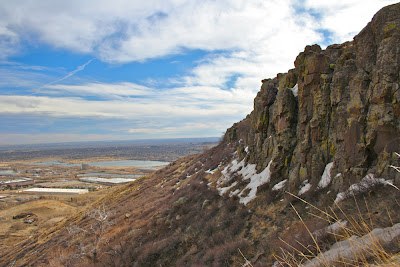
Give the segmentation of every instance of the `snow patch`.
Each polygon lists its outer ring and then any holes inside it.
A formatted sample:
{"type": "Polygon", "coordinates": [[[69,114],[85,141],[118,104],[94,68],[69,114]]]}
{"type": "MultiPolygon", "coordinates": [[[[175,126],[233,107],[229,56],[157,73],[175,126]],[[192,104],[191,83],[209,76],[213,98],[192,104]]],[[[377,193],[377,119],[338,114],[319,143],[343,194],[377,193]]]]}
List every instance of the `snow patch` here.
{"type": "Polygon", "coordinates": [[[311,184],[307,181],[309,180],[305,180],[302,184],[302,185],[298,193],[299,196],[302,195],[307,192],[311,189],[311,184]]]}
{"type": "Polygon", "coordinates": [[[284,180],[278,183],[273,186],[272,191],[278,191],[282,189],[285,185],[287,181],[287,179],[284,180]]]}
{"type": "Polygon", "coordinates": [[[205,173],[212,174],[214,174],[218,168],[216,168],[212,170],[210,169],[206,170],[205,173]]]}
{"type": "Polygon", "coordinates": [[[247,145],[245,148],[245,151],[248,155],[249,153],[249,147],[247,145]]]}
{"type": "Polygon", "coordinates": [[[219,188],[217,188],[218,191],[220,196],[223,196],[225,193],[238,184],[239,183],[235,181],[235,182],[230,185],[230,186],[219,188]]]}
{"type": "Polygon", "coordinates": [[[224,168],[222,172],[223,176],[228,176],[228,175],[237,171],[242,167],[245,165],[244,159],[240,162],[239,163],[237,159],[234,159],[229,165],[224,168]]]}
{"type": "Polygon", "coordinates": [[[248,185],[243,189],[239,195],[240,199],[240,203],[246,205],[256,197],[256,195],[258,187],[270,181],[271,172],[270,169],[272,163],[272,159],[268,164],[267,166],[261,173],[257,174],[255,170],[255,164],[250,164],[241,170],[244,179],[250,179],[250,181],[248,185]],[[244,198],[243,193],[250,188],[250,192],[244,198]]]}
{"type": "Polygon", "coordinates": [[[291,89],[292,91],[294,96],[297,97],[298,95],[298,84],[297,84],[292,88],[291,89]]]}
{"type": "Polygon", "coordinates": [[[335,203],[337,203],[341,201],[354,194],[359,194],[365,192],[370,188],[379,184],[388,185],[395,187],[392,180],[386,180],[383,178],[376,178],[375,179],[374,174],[369,173],[371,174],[368,174],[359,182],[350,186],[345,192],[342,192],[338,193],[334,202],[335,203]]]}
{"type": "Polygon", "coordinates": [[[249,164],[245,166],[237,173],[241,174],[244,180],[248,180],[249,179],[256,174],[256,164],[249,164]]]}
{"type": "Polygon", "coordinates": [[[235,182],[228,186],[222,187],[220,186],[225,185],[231,181],[235,173],[241,176],[243,180],[251,180],[242,190],[237,189],[229,194],[230,197],[237,195],[240,199],[240,203],[246,205],[256,197],[258,187],[270,181],[271,172],[270,171],[270,167],[272,163],[272,159],[268,164],[266,168],[261,172],[257,174],[256,164],[246,164],[244,159],[240,162],[236,158],[221,171],[222,175],[217,182],[217,189],[221,196],[227,192],[239,183],[235,182]],[[249,192],[246,195],[245,192],[249,192]]]}
{"type": "Polygon", "coordinates": [[[244,159],[240,162],[239,163],[237,159],[235,159],[230,163],[221,171],[222,175],[217,181],[217,191],[218,189],[220,195],[222,196],[224,194],[237,184],[235,181],[232,185],[224,187],[220,186],[225,185],[228,183],[233,179],[232,174],[236,172],[245,165],[244,159]]]}
{"type": "Polygon", "coordinates": [[[321,177],[321,179],[318,184],[318,188],[321,189],[326,187],[330,184],[331,180],[331,170],[333,166],[333,162],[331,162],[326,165],[323,173],[321,177]]]}
{"type": "Polygon", "coordinates": [[[237,159],[235,159],[229,164],[221,171],[222,175],[218,180],[217,183],[219,185],[222,183],[229,181],[232,179],[231,174],[235,173],[236,172],[245,165],[244,159],[240,162],[239,163],[237,159]]]}
{"type": "Polygon", "coordinates": [[[232,197],[238,195],[240,193],[240,189],[236,189],[235,191],[230,192],[229,196],[232,197]]]}

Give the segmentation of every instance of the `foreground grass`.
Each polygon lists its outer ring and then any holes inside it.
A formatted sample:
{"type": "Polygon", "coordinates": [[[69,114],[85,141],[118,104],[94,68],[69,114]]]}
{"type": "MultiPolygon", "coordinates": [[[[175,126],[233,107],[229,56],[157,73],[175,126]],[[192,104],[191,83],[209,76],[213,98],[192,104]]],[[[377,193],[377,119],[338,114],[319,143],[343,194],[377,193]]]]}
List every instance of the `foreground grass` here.
{"type": "MultiPolygon", "coordinates": [[[[346,213],[338,203],[327,211],[319,208],[305,200],[289,193],[291,195],[306,204],[311,208],[309,214],[319,219],[325,220],[329,225],[324,228],[314,231],[305,222],[294,206],[292,206],[312,242],[307,244],[296,240],[296,246],[284,240],[280,240],[286,245],[286,249],[281,248],[281,253],[275,255],[276,262],[274,266],[302,266],[306,267],[319,266],[400,266],[400,256],[399,252],[400,244],[400,223],[395,223],[392,219],[390,212],[386,210],[391,226],[384,228],[376,228],[371,218],[362,213],[358,202],[355,196],[353,197],[358,213],[351,215],[346,213]]],[[[370,215],[368,203],[364,197],[364,206],[370,215]]]]}

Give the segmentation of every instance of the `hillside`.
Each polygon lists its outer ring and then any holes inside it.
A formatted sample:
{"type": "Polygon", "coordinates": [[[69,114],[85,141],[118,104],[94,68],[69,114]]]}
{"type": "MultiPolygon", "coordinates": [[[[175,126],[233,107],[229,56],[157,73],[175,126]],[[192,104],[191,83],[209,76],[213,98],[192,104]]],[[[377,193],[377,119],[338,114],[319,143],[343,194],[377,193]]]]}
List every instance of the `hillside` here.
{"type": "MultiPolygon", "coordinates": [[[[380,249],[387,252],[379,255],[364,253],[362,262],[392,261],[391,257],[400,251],[400,229],[394,228],[400,221],[400,190],[400,173],[389,165],[399,166],[400,132],[400,3],[383,8],[377,13],[369,24],[350,42],[330,46],[323,50],[317,45],[308,46],[295,60],[295,68],[272,79],[263,79],[261,88],[254,101],[254,109],[245,119],[231,126],[217,146],[201,154],[183,158],[145,178],[119,188],[93,205],[90,209],[40,232],[19,246],[0,253],[0,264],[6,266],[65,266],[245,266],[246,259],[254,266],[270,266],[281,257],[295,255],[290,259],[305,263],[302,253],[314,256],[330,249],[335,243],[353,235],[363,236],[373,229],[380,227],[391,233],[391,239],[385,239],[380,249]],[[347,223],[349,236],[333,229],[336,222],[347,223]]],[[[318,266],[318,262],[311,263],[307,266],[318,266]]],[[[356,264],[347,258],[347,264],[356,264]]]]}

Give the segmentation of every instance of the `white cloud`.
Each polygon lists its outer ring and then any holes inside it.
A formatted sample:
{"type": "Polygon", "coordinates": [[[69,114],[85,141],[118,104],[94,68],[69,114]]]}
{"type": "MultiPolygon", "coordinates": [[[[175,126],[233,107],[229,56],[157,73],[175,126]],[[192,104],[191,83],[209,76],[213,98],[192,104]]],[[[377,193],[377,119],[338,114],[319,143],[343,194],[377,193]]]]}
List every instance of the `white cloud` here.
{"type": "Polygon", "coordinates": [[[54,142],[56,143],[63,142],[86,141],[93,141],[116,140],[126,140],[127,137],[118,138],[118,136],[107,134],[87,134],[65,133],[37,133],[33,134],[31,133],[27,134],[23,133],[11,133],[13,134],[2,133],[1,136],[0,145],[28,144],[33,144],[54,142]]]}
{"type": "MultiPolygon", "coordinates": [[[[7,48],[14,51],[14,44],[22,39],[43,42],[52,46],[84,53],[92,53],[107,61],[124,62],[147,59],[179,52],[183,49],[203,49],[207,50],[230,49],[248,50],[261,41],[277,39],[276,34],[285,33],[285,27],[309,17],[307,13],[297,14],[293,6],[300,3],[294,0],[247,1],[237,0],[158,1],[154,0],[145,1],[119,0],[112,1],[100,0],[95,2],[74,0],[69,2],[44,0],[39,3],[26,0],[16,2],[8,1],[0,6],[0,40],[8,40],[7,48]]],[[[330,29],[340,38],[360,30],[370,20],[372,15],[382,6],[397,2],[392,0],[353,0],[325,1],[308,0],[301,4],[307,9],[311,9],[321,15],[321,21],[307,26],[314,30],[314,26],[330,29]]],[[[302,32],[307,29],[299,27],[295,30],[302,32]]]]}
{"type": "Polygon", "coordinates": [[[347,40],[360,30],[380,7],[395,2],[391,0],[340,0],[336,1],[262,0],[249,1],[241,0],[162,0],[136,1],[131,0],[63,1],[48,0],[36,1],[20,0],[16,1],[5,1],[0,6],[0,59],[16,53],[26,42],[39,46],[43,44],[56,48],[89,55],[110,63],[122,63],[147,60],[198,49],[209,52],[184,77],[173,77],[167,88],[159,88],[126,82],[112,83],[101,83],[59,84],[64,80],[83,70],[87,63],[59,79],[44,77],[37,73],[31,75],[25,70],[13,75],[9,70],[0,71],[0,85],[33,86],[42,96],[0,95],[0,114],[32,114],[41,116],[107,118],[126,120],[144,117],[149,124],[130,128],[130,134],[162,133],[179,134],[194,130],[201,131],[201,127],[215,120],[217,124],[210,124],[215,129],[223,129],[250,112],[254,96],[259,89],[261,79],[275,76],[279,72],[284,72],[293,67],[293,62],[298,53],[308,44],[324,42],[321,30],[331,31],[333,43],[347,40]],[[43,87],[38,86],[37,79],[42,79],[43,87]],[[175,130],[166,120],[175,122],[175,130]],[[296,9],[301,4],[302,10],[296,9]]]}
{"type": "MultiPolygon", "coordinates": [[[[146,117],[173,118],[189,118],[217,116],[236,116],[244,114],[250,110],[249,102],[251,98],[236,93],[215,88],[201,87],[195,87],[191,88],[178,88],[155,93],[147,96],[148,97],[115,99],[114,95],[109,95],[107,100],[88,100],[78,97],[59,97],[35,96],[0,95],[0,114],[24,114],[41,115],[61,117],[99,117],[129,119],[137,117],[140,118],[146,117]]],[[[97,93],[95,89],[89,86],[98,86],[95,84],[90,84],[86,87],[80,86],[76,89],[71,86],[64,86],[69,91],[86,92],[92,92],[97,93]]],[[[112,85],[103,85],[98,87],[100,95],[104,93],[104,87],[110,93],[112,89],[112,85]]],[[[127,94],[127,89],[122,88],[122,93],[127,94]]],[[[121,93],[117,90],[114,91],[117,95],[121,93]]],[[[132,96],[136,93],[132,92],[132,96]]]]}
{"type": "MultiPolygon", "coordinates": [[[[253,98],[253,91],[237,88],[233,88],[229,90],[225,90],[219,87],[194,85],[192,86],[180,86],[169,88],[154,88],[128,82],[114,83],[98,83],[90,83],[73,85],[61,84],[49,85],[43,88],[42,93],[53,97],[50,99],[58,99],[62,100],[65,97],[72,97],[89,104],[96,101],[84,100],[88,97],[99,96],[106,100],[118,100],[122,102],[139,104],[141,103],[146,104],[178,106],[182,105],[186,106],[199,107],[206,105],[220,106],[236,104],[241,106],[240,111],[250,111],[253,98]]],[[[5,110],[0,108],[0,112],[5,110]]]]}
{"type": "Polygon", "coordinates": [[[206,1],[130,1],[126,0],[110,1],[101,0],[96,2],[72,1],[67,2],[44,0],[40,4],[30,1],[7,2],[2,4],[0,11],[3,16],[0,20],[0,29],[9,36],[24,37],[26,35],[55,47],[64,48],[84,53],[92,53],[105,60],[115,62],[124,62],[147,59],[180,52],[183,48],[212,50],[219,49],[245,49],[283,25],[283,19],[290,19],[290,1],[206,1]]]}
{"type": "Polygon", "coordinates": [[[309,0],[300,3],[295,0],[259,0],[255,1],[233,0],[214,1],[210,0],[171,0],[167,1],[153,0],[144,1],[121,0],[99,0],[95,2],[74,0],[66,2],[62,1],[44,0],[39,3],[32,1],[22,0],[2,3],[0,10],[0,45],[3,56],[14,53],[18,43],[22,41],[39,42],[55,47],[93,55],[106,61],[115,62],[124,62],[139,61],[181,52],[188,49],[248,51],[256,56],[261,56],[260,52],[273,53],[277,63],[282,59],[282,52],[293,54],[292,50],[299,51],[305,44],[322,40],[315,31],[321,28],[334,32],[334,41],[340,42],[361,29],[378,9],[385,5],[397,2],[392,0],[353,0],[323,1],[309,0]],[[320,21],[316,21],[308,12],[300,13],[294,8],[301,4],[306,10],[312,10],[320,15],[320,21]]]}
{"type": "Polygon", "coordinates": [[[157,90],[131,83],[104,84],[98,83],[89,83],[80,85],[50,85],[42,90],[47,90],[47,94],[52,96],[36,96],[0,95],[0,116],[31,116],[79,119],[85,118],[94,121],[90,128],[95,128],[96,120],[107,120],[109,125],[114,125],[108,131],[113,130],[116,137],[122,135],[125,139],[136,138],[182,137],[195,136],[217,136],[222,134],[225,129],[240,119],[252,109],[253,94],[241,90],[223,90],[217,87],[199,86],[194,86],[167,88],[157,90]],[[101,96],[101,100],[93,100],[93,96],[101,96]]]}
{"type": "Polygon", "coordinates": [[[4,88],[27,87],[37,87],[44,83],[43,81],[49,81],[49,76],[44,74],[28,70],[18,70],[12,69],[8,67],[4,68],[5,67],[0,67],[0,88],[4,88]]]}
{"type": "MultiPolygon", "coordinates": [[[[138,127],[129,129],[128,132],[132,134],[148,134],[150,133],[159,136],[167,135],[169,136],[186,135],[196,133],[197,137],[200,131],[207,131],[211,129],[215,129],[222,132],[225,128],[219,123],[208,121],[209,122],[189,123],[184,123],[180,125],[176,125],[156,128],[152,127],[144,128],[138,127]]],[[[203,136],[208,136],[207,134],[203,136]]]]}
{"type": "Polygon", "coordinates": [[[18,50],[19,38],[18,34],[17,34],[9,29],[3,25],[0,24],[0,59],[2,59],[6,58],[11,55],[16,54],[18,50]]]}
{"type": "Polygon", "coordinates": [[[157,94],[157,91],[151,88],[137,84],[125,82],[108,84],[106,83],[101,83],[92,83],[72,85],[62,84],[49,84],[42,87],[42,92],[51,95],[62,95],[85,96],[101,96],[107,98],[117,98],[133,96],[147,96],[149,97],[154,94],[157,94]]]}
{"type": "Polygon", "coordinates": [[[343,0],[329,1],[307,0],[304,5],[307,8],[311,9],[316,12],[321,16],[321,20],[319,22],[319,27],[330,31],[334,34],[333,39],[334,42],[341,43],[345,41],[349,41],[371,20],[373,15],[382,7],[391,4],[397,3],[397,0],[343,0]]]}
{"type": "MultiPolygon", "coordinates": [[[[348,39],[360,30],[380,7],[395,2],[391,0],[341,0],[332,2],[309,0],[301,3],[295,0],[259,0],[255,1],[233,0],[214,1],[210,0],[142,1],[120,0],[112,1],[100,0],[95,2],[74,0],[67,2],[44,0],[39,3],[25,0],[16,2],[10,1],[0,6],[0,45],[2,33],[13,37],[9,48],[14,50],[14,43],[22,41],[41,42],[56,47],[93,55],[104,61],[119,63],[146,60],[178,53],[193,49],[200,49],[208,51],[225,51],[215,55],[202,62],[192,70],[192,75],[179,78],[185,85],[224,86],[231,76],[236,75],[258,81],[265,77],[271,77],[292,67],[295,56],[303,49],[305,45],[323,41],[320,29],[328,30],[333,33],[332,40],[337,43],[348,39]],[[319,14],[319,20],[313,17],[309,11],[319,14]],[[296,9],[300,4],[306,11],[300,12],[296,9]]],[[[3,54],[7,54],[8,49],[1,49],[3,54]]]]}

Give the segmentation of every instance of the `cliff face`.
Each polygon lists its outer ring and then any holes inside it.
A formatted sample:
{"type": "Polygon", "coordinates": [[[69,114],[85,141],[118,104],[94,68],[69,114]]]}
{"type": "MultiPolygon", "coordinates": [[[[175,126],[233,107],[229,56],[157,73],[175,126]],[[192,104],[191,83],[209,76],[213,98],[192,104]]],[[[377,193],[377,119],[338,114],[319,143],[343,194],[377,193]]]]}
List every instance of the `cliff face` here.
{"type": "Polygon", "coordinates": [[[245,118],[228,129],[219,145],[202,154],[184,158],[149,176],[124,187],[116,188],[113,193],[94,204],[92,208],[39,233],[16,248],[0,253],[0,266],[13,262],[20,266],[168,266],[247,266],[241,252],[256,266],[270,266],[282,250],[307,253],[315,247],[309,231],[326,234],[321,248],[337,241],[338,236],[327,238],[326,227],[332,221],[321,220],[324,214],[313,215],[307,205],[295,198],[300,197],[315,206],[335,212],[335,203],[341,202],[340,212],[346,213],[334,218],[347,220],[364,214],[375,227],[385,227],[400,221],[399,204],[400,191],[389,184],[400,187],[400,174],[388,165],[400,165],[395,153],[400,151],[400,3],[382,9],[364,29],[350,42],[322,49],[317,45],[309,46],[295,59],[295,68],[272,79],[263,80],[261,88],[254,101],[254,111],[245,118]],[[96,219],[93,212],[110,214],[101,232],[96,231],[96,219]],[[355,201],[363,201],[361,197],[367,197],[372,206],[363,207],[355,201]],[[78,235],[70,229],[81,229],[78,235]],[[303,224],[309,226],[305,231],[303,224]],[[350,195],[355,197],[344,200],[350,195]]]}
{"type": "Polygon", "coordinates": [[[387,166],[398,162],[393,152],[400,151],[400,22],[400,5],[396,4],[388,7],[377,13],[372,20],[352,41],[339,45],[332,45],[323,50],[317,45],[309,46],[295,59],[295,68],[284,74],[278,74],[276,78],[263,80],[261,89],[254,101],[254,111],[243,121],[235,125],[227,131],[225,138],[226,142],[238,142],[239,155],[246,157],[246,161],[257,164],[257,168],[262,171],[272,159],[271,172],[272,181],[281,181],[287,179],[286,189],[297,195],[300,186],[307,180],[311,187],[307,194],[312,194],[329,185],[318,186],[327,164],[330,169],[331,182],[328,189],[337,192],[344,190],[370,173],[377,177],[383,177],[400,182],[400,175],[387,166]],[[237,130],[248,124],[245,131],[237,130]],[[247,147],[248,155],[242,152],[247,147]]]}

